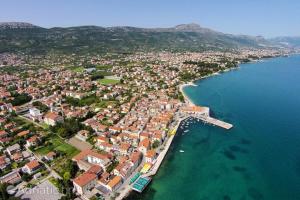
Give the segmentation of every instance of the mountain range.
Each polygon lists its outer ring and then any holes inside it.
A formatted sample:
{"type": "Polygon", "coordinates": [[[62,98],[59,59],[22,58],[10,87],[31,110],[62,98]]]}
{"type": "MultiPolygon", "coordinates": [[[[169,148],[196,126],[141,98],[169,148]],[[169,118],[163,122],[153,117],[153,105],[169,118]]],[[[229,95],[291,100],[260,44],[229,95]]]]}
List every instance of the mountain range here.
{"type": "Polygon", "coordinates": [[[34,54],[63,53],[76,53],[80,54],[89,53],[104,53],[109,52],[130,53],[136,51],[159,51],[163,50],[170,51],[192,51],[215,50],[232,50],[245,47],[262,48],[286,45],[287,44],[276,40],[268,40],[262,37],[258,36],[236,35],[223,33],[202,27],[197,24],[183,24],[169,28],[142,28],[123,26],[112,27],[84,26],[61,28],[62,27],[45,28],[22,22],[7,22],[5,23],[0,23],[0,52],[18,52],[34,54]]]}

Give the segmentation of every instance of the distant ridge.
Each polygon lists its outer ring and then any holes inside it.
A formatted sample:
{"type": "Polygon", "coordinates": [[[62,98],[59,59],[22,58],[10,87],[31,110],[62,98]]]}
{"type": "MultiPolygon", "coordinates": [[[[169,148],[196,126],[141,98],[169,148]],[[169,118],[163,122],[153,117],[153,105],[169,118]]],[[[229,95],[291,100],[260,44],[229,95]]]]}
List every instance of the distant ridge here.
{"type": "Polygon", "coordinates": [[[37,28],[41,28],[39,27],[29,23],[23,22],[0,22],[0,29],[24,29],[37,28]]]}
{"type": "Polygon", "coordinates": [[[226,34],[206,28],[194,23],[188,24],[181,24],[174,27],[166,28],[141,28],[125,26],[110,27],[88,26],[69,27],[63,28],[59,27],[49,28],[43,28],[29,23],[21,22],[6,22],[0,24],[0,52],[19,52],[36,54],[59,53],[76,53],[80,54],[89,53],[101,53],[114,52],[129,53],[137,51],[159,51],[163,50],[170,51],[194,51],[217,50],[232,50],[245,47],[258,48],[264,48],[272,46],[272,43],[262,37],[226,34]]]}
{"type": "Polygon", "coordinates": [[[292,37],[285,36],[283,37],[278,37],[271,39],[273,42],[279,43],[285,46],[291,47],[300,48],[300,36],[296,36],[292,37]]]}

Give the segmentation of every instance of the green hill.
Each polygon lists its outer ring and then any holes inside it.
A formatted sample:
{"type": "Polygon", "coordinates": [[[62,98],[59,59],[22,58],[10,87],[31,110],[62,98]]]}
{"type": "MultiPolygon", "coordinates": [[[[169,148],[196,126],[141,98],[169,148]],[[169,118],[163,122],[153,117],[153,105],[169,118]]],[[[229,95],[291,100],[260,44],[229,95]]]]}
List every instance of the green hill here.
{"type": "Polygon", "coordinates": [[[48,29],[25,23],[0,23],[0,52],[21,52],[35,54],[62,53],[100,53],[113,52],[128,53],[136,51],[155,51],[159,50],[176,51],[191,51],[214,50],[220,50],[235,49],[243,47],[251,47],[260,48],[271,44],[262,37],[256,37],[226,34],[201,27],[196,24],[185,24],[170,28],[155,28],[149,29],[145,28],[125,27],[108,27],[108,28],[93,26],[86,26],[63,28],[52,28],[48,29]]]}

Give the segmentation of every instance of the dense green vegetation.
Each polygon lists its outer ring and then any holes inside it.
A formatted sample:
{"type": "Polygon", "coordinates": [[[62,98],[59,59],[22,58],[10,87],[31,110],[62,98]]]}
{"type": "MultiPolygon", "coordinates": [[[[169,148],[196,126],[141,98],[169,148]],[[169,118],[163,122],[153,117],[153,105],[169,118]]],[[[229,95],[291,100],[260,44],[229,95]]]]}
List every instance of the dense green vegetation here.
{"type": "Polygon", "coordinates": [[[65,100],[66,98],[66,103],[67,103],[73,106],[80,107],[84,106],[88,106],[92,104],[101,102],[100,98],[98,97],[94,94],[89,96],[88,96],[81,99],[77,99],[72,97],[66,97],[65,100]]]}
{"type": "Polygon", "coordinates": [[[99,79],[103,79],[105,76],[109,76],[113,74],[112,73],[108,71],[104,70],[100,70],[102,71],[97,71],[93,72],[91,76],[91,80],[94,81],[99,79]]]}
{"type": "Polygon", "coordinates": [[[197,78],[202,77],[227,69],[237,67],[237,62],[235,61],[229,61],[225,59],[220,62],[224,65],[222,66],[217,63],[212,63],[200,61],[184,61],[183,64],[194,65],[198,66],[195,72],[184,71],[179,74],[181,80],[186,82],[189,81],[193,80],[197,78]]]}
{"type": "Polygon", "coordinates": [[[192,80],[198,77],[193,73],[192,73],[185,71],[179,74],[180,75],[180,79],[185,82],[192,80]]]}
{"type": "Polygon", "coordinates": [[[8,185],[6,184],[4,184],[0,183],[0,199],[3,200],[19,200],[22,199],[17,197],[11,196],[9,195],[6,190],[8,185]]]}
{"type": "Polygon", "coordinates": [[[12,97],[14,97],[14,99],[7,101],[10,103],[14,106],[19,106],[26,103],[30,102],[32,99],[32,97],[25,93],[20,94],[16,92],[11,92],[12,97]]]}
{"type": "Polygon", "coordinates": [[[116,84],[120,82],[120,80],[112,79],[100,79],[99,82],[100,83],[104,85],[112,85],[116,84]]]}
{"type": "Polygon", "coordinates": [[[212,50],[216,49],[221,50],[227,50],[232,48],[245,47],[259,47],[259,44],[269,44],[269,42],[260,37],[237,36],[225,34],[202,28],[196,24],[182,25],[180,27],[156,29],[148,29],[129,27],[121,27],[107,28],[92,26],[88,26],[65,28],[54,28],[48,29],[37,27],[28,29],[24,28],[8,29],[0,29],[0,52],[22,52],[34,54],[62,53],[67,54],[76,53],[80,54],[95,53],[99,54],[108,52],[123,53],[129,53],[139,51],[149,51],[164,50],[176,52],[183,51],[195,51],[212,50]]]}
{"type": "Polygon", "coordinates": [[[48,106],[47,106],[39,101],[36,101],[31,104],[34,106],[42,112],[46,112],[50,110],[49,109],[48,106]]]}
{"type": "Polygon", "coordinates": [[[62,200],[66,199],[64,200],[74,199],[75,195],[72,191],[73,187],[73,185],[71,179],[75,178],[77,173],[79,170],[79,169],[76,163],[75,163],[71,160],[69,159],[61,165],[62,170],[60,173],[60,174],[63,178],[62,180],[53,178],[54,177],[50,178],[50,182],[51,182],[58,188],[59,192],[64,194],[64,196],[60,199],[62,200]]]}
{"type": "Polygon", "coordinates": [[[77,119],[73,118],[68,118],[70,119],[67,119],[63,122],[62,123],[58,123],[54,126],[50,126],[50,130],[53,132],[58,134],[59,135],[64,138],[68,138],[72,136],[85,127],[84,126],[84,125],[80,123],[81,122],[77,119]]]}
{"type": "Polygon", "coordinates": [[[78,152],[78,150],[72,146],[63,141],[64,140],[60,138],[56,135],[50,134],[43,140],[45,140],[43,144],[38,148],[34,150],[37,153],[41,155],[45,155],[50,152],[53,151],[61,154],[62,155],[66,155],[67,157],[71,157],[77,154],[78,152]]]}

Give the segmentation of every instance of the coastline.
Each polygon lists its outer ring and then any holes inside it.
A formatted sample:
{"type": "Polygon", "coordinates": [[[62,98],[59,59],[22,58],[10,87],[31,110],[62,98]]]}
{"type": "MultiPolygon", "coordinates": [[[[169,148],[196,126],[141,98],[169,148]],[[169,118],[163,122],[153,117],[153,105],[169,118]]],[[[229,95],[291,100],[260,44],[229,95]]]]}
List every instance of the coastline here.
{"type": "Polygon", "coordinates": [[[184,89],[184,88],[188,86],[192,86],[196,87],[197,85],[192,82],[188,82],[190,83],[181,84],[179,87],[179,89],[184,98],[185,103],[187,103],[192,106],[195,105],[195,104],[190,97],[187,97],[189,96],[185,94],[184,89]]]}
{"type": "MultiPolygon", "coordinates": [[[[254,60],[250,62],[243,62],[238,64],[238,66],[221,70],[205,76],[199,77],[191,81],[184,83],[183,83],[178,86],[180,91],[184,98],[184,102],[189,105],[191,106],[195,106],[196,105],[190,97],[184,92],[184,88],[189,86],[193,86],[194,87],[199,86],[194,82],[204,79],[214,76],[219,75],[223,73],[228,72],[232,70],[239,69],[241,64],[244,64],[266,60],[266,58],[261,58],[263,59],[254,60]]],[[[152,170],[143,176],[155,176],[165,157],[168,152],[173,140],[177,133],[177,130],[182,121],[181,119],[175,119],[176,123],[176,125],[173,129],[175,133],[169,137],[166,141],[164,148],[164,150],[159,154],[157,162],[154,164],[152,170]]],[[[121,200],[129,196],[131,192],[134,192],[130,189],[126,190],[128,191],[123,191],[121,196],[120,194],[116,199],[121,200]]],[[[270,57],[272,58],[283,57],[281,56],[277,56],[275,57],[270,57]]]]}
{"type": "MultiPolygon", "coordinates": [[[[163,199],[164,196],[171,199],[179,199],[186,196],[187,199],[200,199],[209,196],[216,199],[221,198],[227,195],[232,199],[238,199],[242,196],[249,196],[249,187],[256,184],[255,188],[264,196],[264,199],[272,199],[269,193],[273,192],[276,194],[276,188],[282,196],[273,199],[284,199],[284,191],[282,194],[276,185],[275,187],[269,189],[270,182],[273,181],[280,184],[280,178],[276,177],[276,171],[272,171],[272,174],[264,173],[264,176],[261,175],[261,170],[268,172],[266,165],[256,165],[259,163],[260,159],[261,148],[264,149],[264,144],[268,143],[269,137],[272,130],[268,131],[268,127],[263,128],[269,134],[262,135],[262,131],[256,131],[261,129],[261,126],[251,123],[247,118],[242,121],[251,127],[255,127],[254,131],[248,132],[241,126],[237,125],[236,134],[228,135],[225,136],[220,133],[216,134],[215,138],[211,138],[205,143],[200,144],[196,142],[199,141],[209,135],[209,129],[198,127],[194,130],[187,133],[182,137],[180,135],[178,130],[177,134],[177,138],[194,138],[192,139],[184,139],[174,140],[173,145],[169,151],[173,156],[172,163],[167,156],[161,170],[154,179],[153,184],[149,186],[149,189],[144,192],[146,194],[131,199],[163,199]],[[186,165],[182,171],[186,172],[187,169],[201,175],[193,177],[196,180],[192,183],[201,185],[205,188],[194,187],[190,188],[189,185],[184,185],[181,183],[188,183],[189,178],[183,180],[185,173],[174,174],[174,169],[182,169],[178,167],[184,167],[186,159],[190,161],[192,165],[186,165]],[[231,151],[237,155],[236,160],[232,160],[224,154],[222,156],[217,150],[222,149],[228,149],[233,144],[240,146],[240,148],[245,149],[250,153],[258,157],[253,160],[246,152],[245,154],[231,151]],[[205,161],[204,166],[194,169],[193,166],[193,160],[198,158],[194,156],[202,155],[194,153],[197,149],[193,149],[196,145],[192,145],[191,141],[195,141],[199,148],[204,155],[201,161],[205,161]],[[224,168],[228,166],[228,173],[223,173],[221,178],[217,180],[225,189],[220,193],[213,193],[215,188],[220,186],[211,181],[216,171],[224,172],[224,168]],[[251,172],[252,179],[248,179],[241,175],[241,173],[233,168],[237,162],[242,166],[247,168],[248,172],[251,172]],[[209,155],[205,145],[210,145],[214,142],[216,144],[213,150],[210,151],[216,150],[216,154],[209,155]],[[262,144],[257,142],[257,137],[265,137],[262,144]],[[232,184],[227,185],[229,178],[233,177],[237,179],[231,182],[232,184]],[[239,188],[237,194],[230,193],[236,189],[234,188],[239,188]],[[178,153],[179,148],[185,151],[183,154],[178,153]],[[193,152],[193,157],[188,157],[187,154],[193,152]],[[203,169],[202,173],[198,173],[196,169],[203,169]],[[262,180],[267,180],[268,186],[266,186],[262,180]],[[194,137],[197,133],[201,133],[199,137],[194,137]],[[187,149],[187,144],[192,148],[187,149]],[[211,165],[222,163],[222,165],[211,165]],[[179,164],[181,160],[183,164],[179,164]],[[267,179],[273,177],[275,179],[267,179]],[[189,194],[194,193],[194,196],[189,194]],[[180,157],[177,160],[176,157],[180,157]],[[189,198],[193,196],[195,198],[189,198]]],[[[211,88],[211,86],[217,85],[221,86],[215,91],[222,91],[222,86],[221,82],[209,81],[205,80],[205,82],[195,82],[200,86],[205,85],[203,89],[199,90],[197,96],[192,95],[195,102],[199,101],[195,101],[202,96],[201,93],[206,91],[206,88],[211,88]]],[[[241,65],[241,70],[232,72],[234,74],[238,74],[242,71],[243,75],[250,74],[247,72],[252,72],[253,68],[256,69],[255,72],[261,72],[262,69],[264,73],[261,73],[260,77],[263,81],[263,75],[270,70],[264,67],[253,67],[249,66],[241,65]]],[[[276,159],[272,159],[275,157],[270,157],[275,151],[269,151],[269,146],[265,149],[269,156],[262,156],[273,164],[276,163],[276,159]]],[[[231,111],[236,104],[227,105],[232,109],[219,110],[221,114],[226,113],[231,111]]],[[[222,79],[223,83],[231,79],[231,74],[225,79],[216,76],[212,79],[222,79]]],[[[288,186],[284,186],[286,192],[290,191],[298,194],[295,187],[290,187],[291,189],[287,191],[288,186]]],[[[288,180],[295,180],[291,183],[299,182],[294,179],[290,169],[289,173],[288,180]]],[[[238,94],[238,92],[243,90],[236,84],[234,84],[236,89],[234,94],[238,94]]],[[[185,88],[188,95],[196,93],[190,92],[196,88],[185,88]]],[[[287,157],[285,150],[280,153],[281,158],[287,157]]],[[[243,105],[243,101],[240,101],[248,96],[242,97],[238,96],[238,101],[243,105]]],[[[243,76],[238,75],[233,77],[241,77],[234,82],[238,83],[238,81],[243,80],[243,76]]],[[[205,97],[204,103],[209,103],[212,98],[206,98],[206,94],[205,97]]],[[[239,109],[239,116],[243,114],[243,106],[239,109]]],[[[212,102],[212,106],[223,104],[219,102],[212,102]]],[[[285,138],[279,131],[276,137],[285,138]]],[[[274,62],[266,62],[268,66],[272,67],[274,62]]],[[[272,148],[277,148],[276,143],[281,140],[277,140],[271,145],[275,144],[272,148]]],[[[290,146],[297,148],[297,141],[290,146]]],[[[251,112],[251,118],[255,116],[256,111],[251,112]]],[[[237,118],[232,118],[233,122],[241,119],[237,118]]],[[[264,126],[264,120],[259,125],[264,126]]],[[[264,106],[269,103],[266,99],[264,106]]],[[[283,123],[278,123],[281,124],[283,129],[285,127],[283,123]]],[[[223,91],[226,93],[230,93],[230,91],[223,91]]],[[[251,108],[247,108],[248,111],[251,111],[251,108]]],[[[292,165],[286,168],[291,169],[292,165]]],[[[258,63],[252,65],[262,65],[258,63]]],[[[231,97],[227,96],[230,101],[231,97]]],[[[281,72],[279,68],[277,72],[281,72]]],[[[250,78],[245,81],[252,80],[250,78]]],[[[260,112],[265,112],[260,109],[260,112]]],[[[268,124],[272,126],[272,123],[268,124]]],[[[283,170],[280,172],[284,173],[283,170]]]]}
{"type": "Polygon", "coordinates": [[[179,90],[183,96],[184,98],[185,103],[190,104],[188,105],[194,106],[196,105],[190,97],[184,92],[184,88],[190,86],[194,87],[199,86],[194,82],[204,79],[209,78],[214,76],[219,75],[223,73],[228,72],[233,70],[238,69],[240,68],[240,64],[244,64],[245,63],[241,63],[236,67],[229,68],[222,70],[218,71],[211,74],[200,77],[197,78],[193,80],[186,83],[180,84],[179,86],[179,90]]]}
{"type": "MultiPolygon", "coordinates": [[[[171,145],[175,136],[176,136],[178,128],[182,121],[182,119],[175,119],[176,124],[173,130],[175,133],[169,137],[165,143],[164,149],[159,155],[157,159],[157,161],[153,166],[151,171],[144,175],[145,176],[155,176],[160,167],[163,162],[165,157],[168,152],[171,145]]],[[[218,75],[224,72],[226,72],[230,71],[234,69],[238,69],[240,67],[232,67],[234,68],[230,68],[216,72],[206,76],[200,77],[192,81],[185,83],[179,85],[179,91],[180,91],[184,98],[184,102],[189,105],[191,106],[195,106],[196,105],[188,95],[184,93],[184,88],[188,86],[195,86],[193,87],[199,86],[193,82],[203,79],[218,75]]],[[[120,195],[116,197],[116,200],[121,200],[129,196],[131,192],[133,192],[131,188],[129,187],[124,187],[126,188],[122,191],[121,191],[120,195]]]]}

